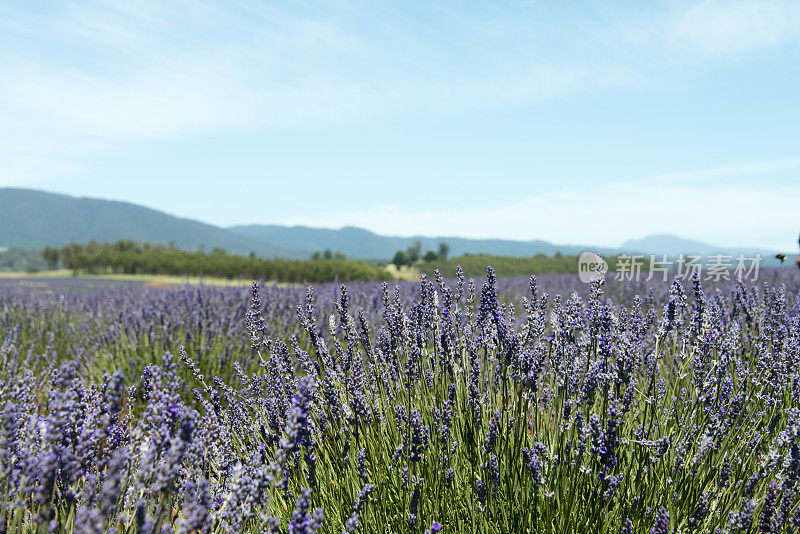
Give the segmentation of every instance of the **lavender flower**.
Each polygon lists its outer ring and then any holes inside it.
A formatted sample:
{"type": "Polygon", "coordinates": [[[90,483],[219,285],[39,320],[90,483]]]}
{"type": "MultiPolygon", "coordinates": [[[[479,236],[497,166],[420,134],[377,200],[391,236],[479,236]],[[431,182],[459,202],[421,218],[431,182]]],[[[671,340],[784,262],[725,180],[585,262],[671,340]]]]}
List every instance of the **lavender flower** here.
{"type": "Polygon", "coordinates": [[[292,514],[292,520],[290,521],[288,530],[290,534],[317,534],[322,527],[324,520],[324,514],[321,508],[310,511],[311,490],[305,488],[301,493],[296,502],[296,508],[292,514]]]}

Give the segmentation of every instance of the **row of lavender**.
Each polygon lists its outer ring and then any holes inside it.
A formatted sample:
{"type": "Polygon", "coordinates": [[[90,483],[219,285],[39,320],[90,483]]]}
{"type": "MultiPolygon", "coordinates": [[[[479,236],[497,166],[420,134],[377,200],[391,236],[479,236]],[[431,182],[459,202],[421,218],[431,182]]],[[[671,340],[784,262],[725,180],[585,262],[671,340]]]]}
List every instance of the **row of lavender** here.
{"type": "Polygon", "coordinates": [[[790,270],[764,272],[767,282],[756,286],[728,283],[702,288],[699,280],[685,284],[580,284],[575,276],[494,280],[423,280],[420,284],[321,286],[314,292],[295,287],[154,289],[129,286],[85,290],[80,281],[62,281],[43,288],[0,287],[0,532],[464,532],[795,532],[800,526],[800,280],[790,270]]]}

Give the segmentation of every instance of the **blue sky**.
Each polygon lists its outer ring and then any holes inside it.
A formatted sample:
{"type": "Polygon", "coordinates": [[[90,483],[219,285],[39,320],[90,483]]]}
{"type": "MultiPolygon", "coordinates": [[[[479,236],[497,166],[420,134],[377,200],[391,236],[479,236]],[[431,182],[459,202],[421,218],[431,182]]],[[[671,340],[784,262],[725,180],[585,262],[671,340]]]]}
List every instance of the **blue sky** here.
{"type": "Polygon", "coordinates": [[[749,245],[794,250],[800,221],[800,3],[784,1],[640,2],[269,2],[183,2],[3,2],[0,6],[0,184],[129,201],[216,224],[261,223],[362,226],[383,233],[499,237],[616,246],[626,239],[653,233],[673,233],[722,245],[749,245]]]}

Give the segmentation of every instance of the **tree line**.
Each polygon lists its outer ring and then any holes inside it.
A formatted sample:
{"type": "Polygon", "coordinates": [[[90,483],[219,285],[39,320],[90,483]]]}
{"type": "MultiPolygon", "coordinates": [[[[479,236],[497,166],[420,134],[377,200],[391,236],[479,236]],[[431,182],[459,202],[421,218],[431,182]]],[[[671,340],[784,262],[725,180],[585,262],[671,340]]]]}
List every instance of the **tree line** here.
{"type": "MultiPolygon", "coordinates": [[[[553,257],[540,253],[530,257],[517,257],[495,256],[480,254],[467,254],[451,259],[438,259],[431,261],[423,261],[415,266],[419,271],[430,274],[437,268],[443,276],[448,278],[456,276],[456,270],[459,265],[466,277],[479,277],[485,275],[487,265],[491,265],[498,276],[528,276],[532,274],[563,274],[578,273],[579,257],[575,255],[563,255],[557,252],[553,257]]],[[[611,272],[615,271],[620,260],[619,256],[604,257],[611,272]]],[[[649,261],[645,260],[642,265],[642,272],[649,270],[649,261]]]]}
{"type": "Polygon", "coordinates": [[[216,248],[209,253],[186,251],[167,245],[122,240],[112,244],[93,241],[87,244],[73,243],[60,248],[46,247],[41,254],[51,268],[61,265],[77,274],[139,274],[193,276],[205,275],[231,279],[240,278],[272,280],[283,282],[298,282],[317,283],[339,280],[388,280],[392,277],[384,268],[364,262],[333,257],[308,260],[270,259],[257,258],[253,252],[248,256],[229,254],[224,249],[216,248]]]}
{"type": "Polygon", "coordinates": [[[405,250],[396,251],[391,263],[398,267],[416,265],[419,261],[426,262],[445,261],[448,256],[450,248],[448,244],[443,242],[439,244],[438,251],[428,251],[422,254],[422,245],[420,241],[416,241],[405,250]]]}

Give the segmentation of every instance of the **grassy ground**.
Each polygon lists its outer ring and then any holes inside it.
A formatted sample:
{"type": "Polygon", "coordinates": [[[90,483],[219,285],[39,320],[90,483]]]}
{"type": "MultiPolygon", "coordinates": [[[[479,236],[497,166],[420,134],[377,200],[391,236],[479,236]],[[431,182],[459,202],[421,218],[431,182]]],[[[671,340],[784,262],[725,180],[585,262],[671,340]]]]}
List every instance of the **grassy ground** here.
{"type": "Polygon", "coordinates": [[[393,277],[399,280],[410,281],[418,281],[420,277],[420,271],[416,267],[404,266],[398,268],[393,264],[389,264],[384,267],[393,277]]]}
{"type": "MultiPolygon", "coordinates": [[[[115,280],[133,282],[139,282],[146,286],[159,286],[194,285],[201,284],[223,286],[245,286],[250,285],[252,281],[248,279],[229,280],[224,278],[208,277],[184,276],[156,275],[138,275],[111,274],[107,275],[79,275],[78,278],[103,280],[115,280]]],[[[34,273],[20,272],[0,272],[0,278],[29,279],[54,278],[73,278],[72,270],[54,270],[34,273]]]]}

